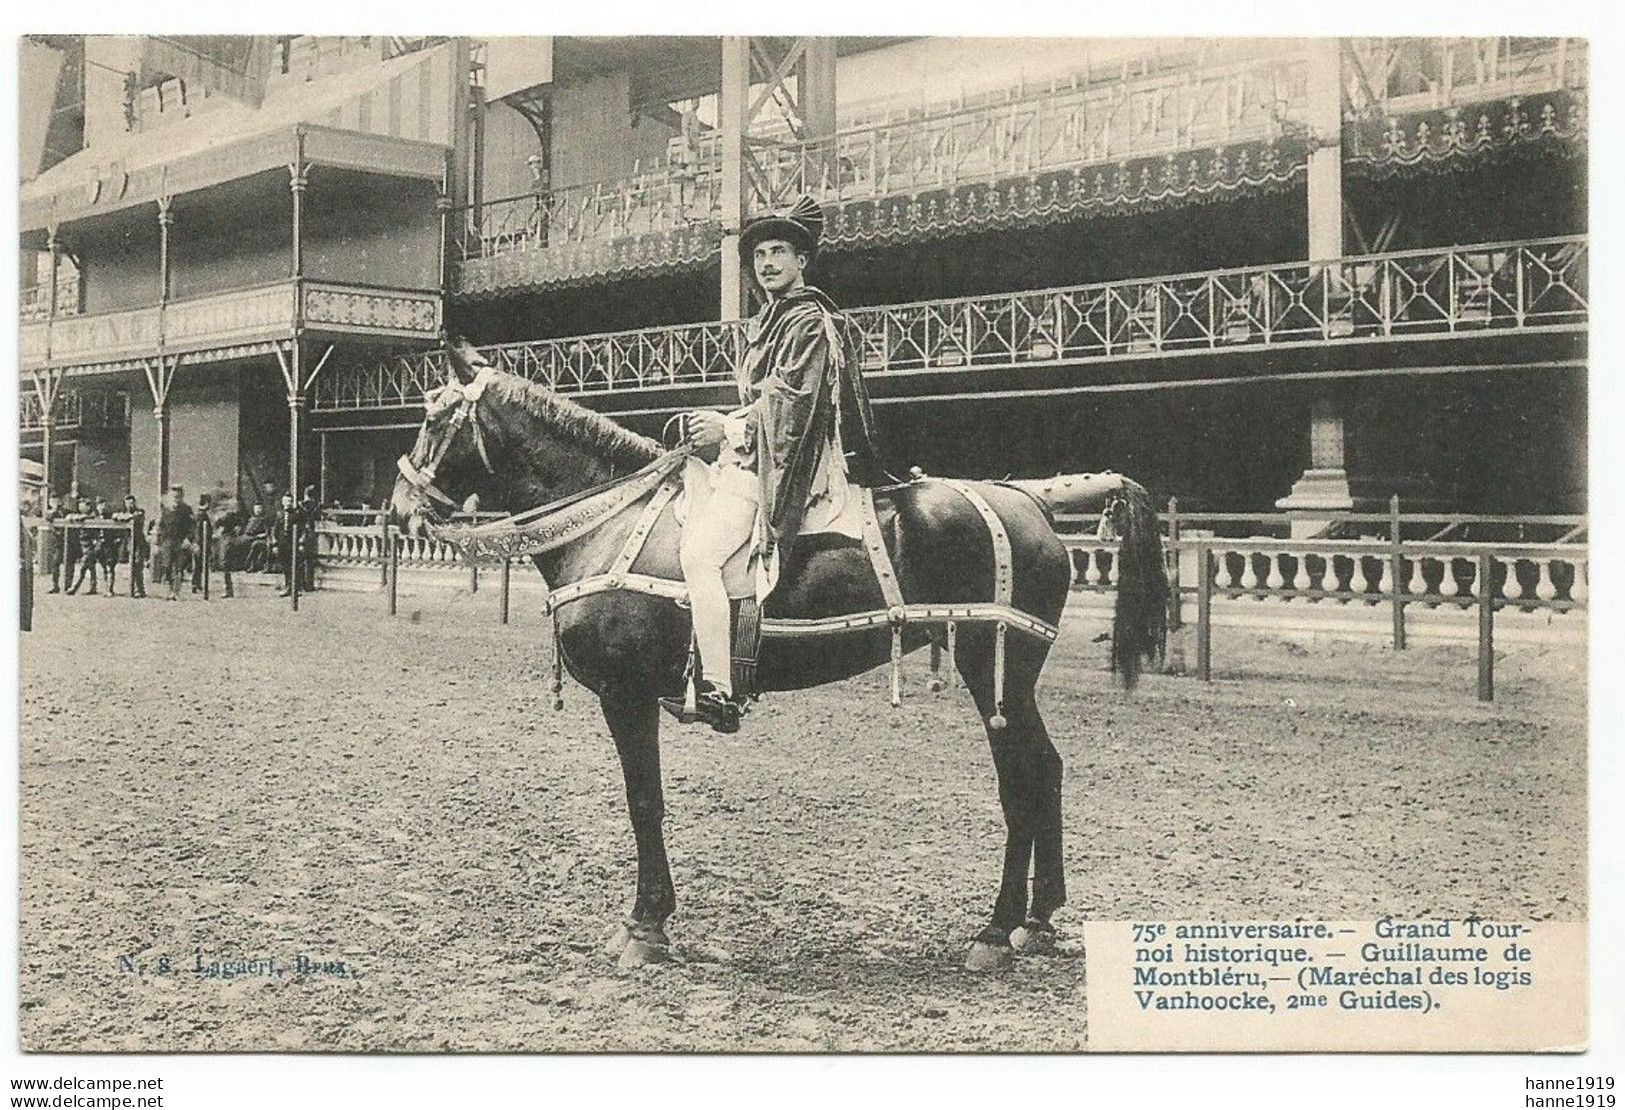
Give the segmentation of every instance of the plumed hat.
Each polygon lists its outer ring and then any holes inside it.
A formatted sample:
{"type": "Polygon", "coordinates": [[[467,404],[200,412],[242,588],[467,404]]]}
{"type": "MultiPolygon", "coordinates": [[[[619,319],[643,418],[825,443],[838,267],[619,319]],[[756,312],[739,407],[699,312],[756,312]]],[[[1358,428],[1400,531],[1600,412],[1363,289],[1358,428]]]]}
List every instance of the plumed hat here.
{"type": "Polygon", "coordinates": [[[803,195],[793,206],[748,220],[741,233],[740,251],[743,258],[750,259],[757,245],[768,240],[784,240],[810,256],[815,255],[822,232],[824,219],[820,206],[809,196],[803,195]]]}

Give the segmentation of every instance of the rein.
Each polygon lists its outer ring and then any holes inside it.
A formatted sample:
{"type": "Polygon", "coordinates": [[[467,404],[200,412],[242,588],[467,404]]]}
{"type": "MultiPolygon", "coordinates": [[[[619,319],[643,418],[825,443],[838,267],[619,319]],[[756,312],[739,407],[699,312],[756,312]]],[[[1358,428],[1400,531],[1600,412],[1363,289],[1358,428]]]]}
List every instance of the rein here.
{"type": "Polygon", "coordinates": [[[596,530],[618,511],[638,501],[665,482],[691,455],[685,447],[665,453],[635,473],[547,504],[491,522],[475,525],[443,526],[427,525],[431,535],[460,549],[468,559],[513,557],[540,554],[571,543],[596,530]]]}

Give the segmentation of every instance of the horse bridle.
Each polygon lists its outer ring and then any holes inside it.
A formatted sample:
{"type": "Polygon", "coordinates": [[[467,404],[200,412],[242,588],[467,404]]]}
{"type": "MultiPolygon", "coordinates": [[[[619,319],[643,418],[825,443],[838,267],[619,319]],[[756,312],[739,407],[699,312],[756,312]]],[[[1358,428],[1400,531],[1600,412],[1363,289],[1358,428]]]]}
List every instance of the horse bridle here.
{"type": "Polygon", "coordinates": [[[425,418],[412,451],[398,458],[397,467],[402,477],[428,502],[438,502],[457,512],[461,505],[434,484],[436,474],[458,432],[465,424],[470,427],[477,452],[488,473],[496,473],[487,451],[477,415],[477,406],[494,372],[483,367],[469,383],[453,381],[425,395],[425,418]],[[419,466],[412,461],[421,452],[427,453],[430,422],[439,414],[454,405],[444,433],[426,465],[419,466]]]}

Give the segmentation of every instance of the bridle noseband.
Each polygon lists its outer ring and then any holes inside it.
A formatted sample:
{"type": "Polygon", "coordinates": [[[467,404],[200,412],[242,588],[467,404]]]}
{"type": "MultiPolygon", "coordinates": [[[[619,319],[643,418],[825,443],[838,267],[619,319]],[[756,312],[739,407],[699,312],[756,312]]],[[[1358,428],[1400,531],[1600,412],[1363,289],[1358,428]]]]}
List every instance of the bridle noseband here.
{"type": "Polygon", "coordinates": [[[487,366],[479,371],[471,383],[453,381],[425,395],[425,420],[413,450],[398,459],[397,467],[400,474],[423,498],[425,503],[437,502],[457,511],[462,506],[434,484],[436,474],[459,430],[466,424],[470,427],[477,452],[488,473],[496,473],[487,451],[477,415],[477,405],[495,372],[487,366]],[[420,467],[411,460],[426,447],[430,422],[440,413],[453,406],[445,431],[428,462],[420,467]]]}

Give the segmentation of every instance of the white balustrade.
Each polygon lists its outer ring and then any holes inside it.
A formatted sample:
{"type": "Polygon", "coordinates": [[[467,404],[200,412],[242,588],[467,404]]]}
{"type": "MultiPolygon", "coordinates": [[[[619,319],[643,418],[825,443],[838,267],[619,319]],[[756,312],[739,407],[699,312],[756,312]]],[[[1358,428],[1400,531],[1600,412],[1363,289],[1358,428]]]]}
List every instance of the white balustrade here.
{"type": "MultiPolygon", "coordinates": [[[[1288,556],[1283,552],[1275,552],[1268,555],[1269,569],[1266,586],[1273,593],[1279,593],[1285,584],[1285,580],[1281,569],[1282,561],[1288,556]]],[[[1282,600],[1287,600],[1284,596],[1282,600]]]]}
{"type": "Polygon", "coordinates": [[[1506,573],[1502,588],[1502,596],[1509,601],[1516,601],[1524,595],[1524,591],[1518,575],[1519,560],[1506,560],[1504,564],[1506,573]]]}
{"type": "Polygon", "coordinates": [[[1424,561],[1421,557],[1411,558],[1411,572],[1406,591],[1412,598],[1425,598],[1429,593],[1424,572],[1424,561]]]}
{"type": "MultiPolygon", "coordinates": [[[[1457,577],[1457,581],[1461,584],[1458,592],[1458,596],[1463,604],[1470,604],[1477,594],[1479,587],[1479,563],[1475,560],[1465,560],[1468,567],[1468,576],[1464,579],[1457,577]]],[[[1451,564],[1453,568],[1456,561],[1452,559],[1451,564]]]]}
{"type": "Polygon", "coordinates": [[[1543,560],[1538,563],[1539,571],[1539,578],[1535,590],[1535,595],[1542,601],[1549,602],[1555,599],[1557,595],[1557,590],[1551,572],[1552,564],[1551,560],[1543,560]]]}

